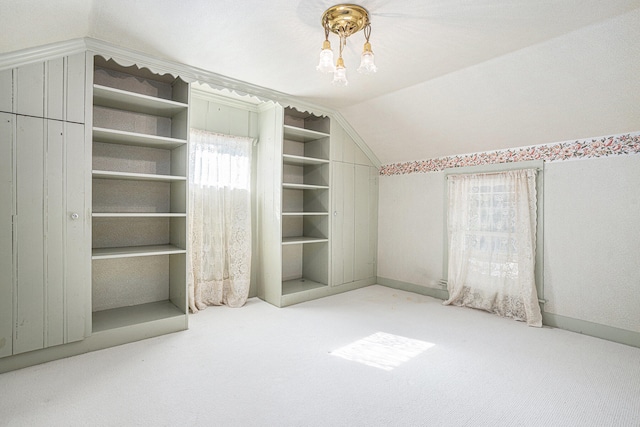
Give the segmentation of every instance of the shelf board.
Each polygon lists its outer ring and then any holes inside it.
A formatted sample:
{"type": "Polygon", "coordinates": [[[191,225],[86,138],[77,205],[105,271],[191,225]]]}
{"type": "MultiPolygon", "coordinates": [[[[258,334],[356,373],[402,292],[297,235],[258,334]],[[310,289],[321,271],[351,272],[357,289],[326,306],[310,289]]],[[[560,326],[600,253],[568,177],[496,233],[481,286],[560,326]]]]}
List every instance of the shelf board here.
{"type": "Polygon", "coordinates": [[[282,216],[327,216],[330,214],[327,212],[282,212],[282,216]]]}
{"type": "Polygon", "coordinates": [[[188,140],[153,135],[130,132],[104,128],[94,127],[92,132],[93,136],[93,141],[126,145],[138,146],[165,149],[172,149],[186,144],[188,140]]]}
{"type": "Polygon", "coordinates": [[[179,309],[173,304],[169,300],[149,303],[94,312],[92,314],[92,332],[95,333],[113,329],[136,325],[149,322],[177,317],[186,316],[186,314],[179,309]]]}
{"type": "Polygon", "coordinates": [[[289,165],[298,165],[296,166],[305,165],[311,165],[328,164],[329,160],[295,155],[283,154],[283,163],[289,165]]]}
{"type": "Polygon", "coordinates": [[[287,183],[283,183],[282,185],[284,189],[289,189],[310,190],[315,190],[328,189],[329,187],[330,186],[313,185],[305,184],[287,183]]]}
{"type": "Polygon", "coordinates": [[[163,218],[186,217],[186,213],[151,213],[129,212],[118,212],[114,213],[100,212],[96,212],[92,213],[92,218],[163,218]]]}
{"type": "Polygon", "coordinates": [[[182,181],[186,181],[186,177],[169,175],[147,174],[134,173],[110,171],[96,170],[92,170],[92,178],[107,179],[134,180],[145,181],[160,181],[165,182],[182,181]]]}
{"type": "Polygon", "coordinates": [[[330,137],[330,135],[326,133],[311,130],[288,125],[284,125],[284,139],[300,142],[308,142],[330,137]]]}
{"type": "Polygon", "coordinates": [[[314,289],[327,287],[327,284],[324,284],[307,279],[303,278],[299,278],[282,282],[282,295],[288,295],[300,292],[308,291],[314,289]]]}
{"type": "Polygon", "coordinates": [[[328,242],[327,238],[310,237],[302,236],[297,237],[282,237],[282,245],[305,244],[310,243],[323,243],[328,242]]]}
{"type": "Polygon", "coordinates": [[[96,248],[92,249],[92,260],[111,259],[149,256],[180,254],[185,254],[186,250],[173,245],[151,245],[149,246],[136,246],[126,247],[104,248],[96,248]]]}
{"type": "Polygon", "coordinates": [[[94,83],[93,92],[93,100],[94,105],[111,108],[166,117],[171,117],[181,112],[188,110],[188,105],[180,102],[136,93],[100,85],[94,83]]]}

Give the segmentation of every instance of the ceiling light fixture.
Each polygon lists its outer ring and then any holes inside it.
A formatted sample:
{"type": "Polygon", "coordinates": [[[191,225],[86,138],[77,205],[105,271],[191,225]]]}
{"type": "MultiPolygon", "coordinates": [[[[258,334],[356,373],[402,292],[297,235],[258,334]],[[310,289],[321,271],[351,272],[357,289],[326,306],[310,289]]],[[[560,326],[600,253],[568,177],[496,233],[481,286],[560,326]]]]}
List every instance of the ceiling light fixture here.
{"type": "Polygon", "coordinates": [[[377,69],[374,62],[374,57],[369,40],[371,32],[370,20],[368,11],[364,8],[360,6],[352,4],[338,4],[327,9],[324,13],[322,17],[321,23],[324,29],[325,37],[320,55],[320,60],[316,70],[326,73],[333,73],[334,77],[332,83],[335,85],[344,86],[348,85],[344,63],[342,55],[348,37],[357,32],[364,29],[365,42],[361,58],[361,62],[357,71],[364,74],[376,73],[377,69]],[[339,56],[335,65],[333,63],[333,55],[329,38],[330,31],[336,34],[340,37],[339,56]]]}

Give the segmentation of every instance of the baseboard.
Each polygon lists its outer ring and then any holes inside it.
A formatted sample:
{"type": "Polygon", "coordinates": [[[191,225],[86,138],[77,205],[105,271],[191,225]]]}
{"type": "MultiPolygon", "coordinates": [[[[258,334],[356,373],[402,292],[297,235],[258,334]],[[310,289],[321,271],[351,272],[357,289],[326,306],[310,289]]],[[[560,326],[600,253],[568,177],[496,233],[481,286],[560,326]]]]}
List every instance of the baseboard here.
{"type": "Polygon", "coordinates": [[[542,312],[544,325],[579,333],[615,342],[640,348],[640,333],[600,324],[550,313],[542,312]]]}
{"type": "Polygon", "coordinates": [[[376,283],[380,285],[396,289],[411,292],[444,300],[448,299],[448,291],[441,289],[427,287],[410,283],[387,278],[382,277],[378,276],[376,283]]]}
{"type": "Polygon", "coordinates": [[[334,295],[354,290],[360,288],[372,285],[376,283],[376,277],[369,278],[334,286],[326,286],[282,296],[280,300],[280,307],[284,307],[316,299],[334,295]]]}
{"type": "MultiPolygon", "coordinates": [[[[543,312],[543,325],[570,331],[623,344],[640,348],[640,333],[568,317],[550,313],[543,312]]],[[[432,288],[387,278],[382,277],[378,277],[377,284],[391,288],[428,296],[444,300],[448,298],[448,291],[439,289],[432,288]]]]}
{"type": "Polygon", "coordinates": [[[182,331],[187,329],[187,316],[176,316],[170,318],[162,319],[119,328],[112,329],[92,334],[84,340],[10,356],[0,358],[0,373],[11,371],[68,357],[108,348],[170,333],[182,331]]]}

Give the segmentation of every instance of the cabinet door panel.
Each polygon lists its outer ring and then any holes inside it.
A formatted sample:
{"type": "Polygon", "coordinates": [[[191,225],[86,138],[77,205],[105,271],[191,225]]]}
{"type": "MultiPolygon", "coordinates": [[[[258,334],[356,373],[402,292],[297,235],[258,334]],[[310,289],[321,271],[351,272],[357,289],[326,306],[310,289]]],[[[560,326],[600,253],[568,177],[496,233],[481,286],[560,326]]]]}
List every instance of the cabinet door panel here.
{"type": "Polygon", "coordinates": [[[378,233],[378,187],[379,173],[378,168],[369,165],[369,212],[370,210],[369,236],[370,242],[369,246],[370,254],[369,258],[372,265],[371,270],[372,276],[377,276],[377,255],[378,233]]]}
{"type": "Polygon", "coordinates": [[[369,192],[369,166],[355,165],[355,177],[354,218],[355,216],[354,229],[355,238],[354,247],[354,280],[360,280],[372,277],[373,273],[373,264],[370,255],[370,229],[369,225],[371,220],[370,215],[369,192]]]}
{"type": "Polygon", "coordinates": [[[343,128],[334,121],[331,121],[331,148],[330,152],[332,161],[341,162],[343,161],[343,146],[344,132],[343,128]]]}
{"type": "Polygon", "coordinates": [[[13,114],[0,113],[0,357],[11,355],[13,350],[13,297],[14,293],[13,270],[13,259],[12,250],[13,246],[12,217],[14,209],[13,194],[13,166],[14,118],[13,114]]]}
{"type": "Polygon", "coordinates": [[[65,120],[80,123],[85,123],[85,101],[86,69],[85,52],[65,57],[65,78],[66,100],[65,104],[66,108],[66,113],[65,120]]]}
{"type": "Polygon", "coordinates": [[[339,162],[333,162],[332,167],[333,179],[332,183],[333,199],[332,238],[332,251],[331,255],[332,259],[332,286],[339,285],[344,283],[344,252],[343,243],[341,238],[343,227],[344,214],[343,210],[344,206],[344,193],[343,184],[344,180],[343,163],[339,162]]]}
{"type": "Polygon", "coordinates": [[[45,296],[46,300],[45,321],[45,347],[63,343],[63,315],[64,305],[63,301],[64,283],[63,271],[64,253],[63,205],[64,201],[64,187],[63,168],[64,164],[63,123],[58,121],[48,120],[47,125],[46,154],[45,214],[44,218],[46,222],[45,251],[46,268],[45,273],[45,296]]]}
{"type": "Polygon", "coordinates": [[[64,88],[64,59],[62,58],[47,61],[46,74],[47,85],[46,86],[46,108],[45,117],[58,120],[63,120],[64,88]]]}
{"type": "Polygon", "coordinates": [[[353,164],[343,163],[343,219],[341,236],[343,248],[343,283],[349,283],[354,281],[354,268],[355,220],[354,216],[355,208],[354,204],[355,190],[355,170],[353,164]]]}
{"type": "Polygon", "coordinates": [[[17,287],[16,324],[14,339],[14,354],[42,348],[44,339],[44,315],[43,311],[45,295],[43,283],[45,274],[43,241],[44,237],[44,166],[44,120],[39,118],[17,116],[16,156],[16,245],[14,249],[17,255],[17,287]]]}
{"type": "Polygon", "coordinates": [[[64,152],[65,162],[63,177],[65,185],[64,192],[65,207],[63,205],[61,216],[65,234],[64,247],[65,258],[64,271],[65,324],[64,339],[65,343],[83,339],[89,333],[90,303],[88,291],[90,282],[90,266],[91,262],[90,247],[88,240],[87,223],[89,219],[89,208],[86,204],[86,193],[90,178],[87,174],[86,160],[88,146],[84,142],[84,125],[73,123],[65,123],[63,132],[65,148],[64,152]]]}
{"type": "Polygon", "coordinates": [[[44,117],[44,62],[32,64],[19,67],[14,70],[14,111],[18,114],[39,117],[44,117]]]}
{"type": "Polygon", "coordinates": [[[0,71],[0,111],[9,113],[13,111],[13,71],[11,68],[6,70],[0,71]]]}
{"type": "Polygon", "coordinates": [[[355,162],[355,150],[356,146],[352,138],[345,132],[344,134],[342,147],[343,153],[343,162],[351,164],[355,162]]]}

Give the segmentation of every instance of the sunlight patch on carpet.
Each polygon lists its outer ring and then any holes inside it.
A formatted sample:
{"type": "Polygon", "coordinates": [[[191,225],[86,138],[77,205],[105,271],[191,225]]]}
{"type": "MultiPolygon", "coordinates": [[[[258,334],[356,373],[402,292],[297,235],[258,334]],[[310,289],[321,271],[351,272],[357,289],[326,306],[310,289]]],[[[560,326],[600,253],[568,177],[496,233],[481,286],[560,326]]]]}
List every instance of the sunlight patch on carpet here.
{"type": "Polygon", "coordinates": [[[435,345],[431,343],[386,333],[378,332],[372,335],[354,342],[329,353],[332,355],[389,371],[409,360],[435,345]]]}

